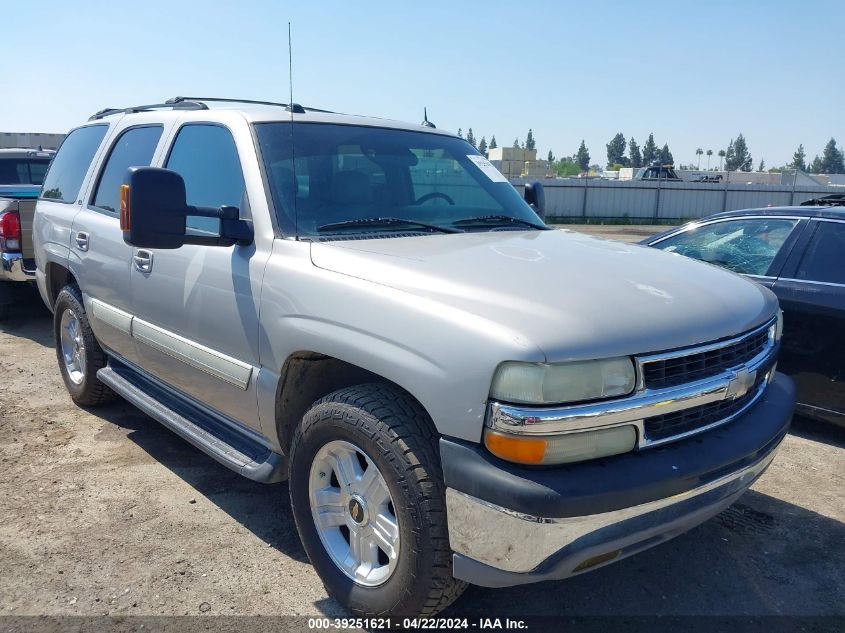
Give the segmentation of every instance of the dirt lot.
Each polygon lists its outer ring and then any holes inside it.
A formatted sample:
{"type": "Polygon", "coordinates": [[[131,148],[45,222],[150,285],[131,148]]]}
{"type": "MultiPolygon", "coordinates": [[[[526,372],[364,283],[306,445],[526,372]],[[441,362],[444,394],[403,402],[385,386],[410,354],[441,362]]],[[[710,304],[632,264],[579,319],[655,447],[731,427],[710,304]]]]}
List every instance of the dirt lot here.
{"type": "Polygon", "coordinates": [[[551,225],[563,229],[567,229],[573,231],[587,233],[599,237],[619,240],[625,242],[639,242],[645,238],[667,230],[673,227],[662,225],[591,225],[567,224],[565,225],[551,225]]]}
{"type": "MultiPolygon", "coordinates": [[[[58,375],[52,342],[50,316],[35,295],[0,330],[0,615],[304,614],[344,615],[342,609],[329,598],[309,565],[294,529],[285,484],[266,486],[236,476],[129,405],[119,404],[88,412],[71,404],[58,375]]],[[[673,541],[612,566],[566,581],[499,590],[471,588],[450,612],[467,616],[514,615],[804,615],[845,614],[845,433],[835,428],[799,420],[769,471],[739,503],[715,519],[673,541]]]]}

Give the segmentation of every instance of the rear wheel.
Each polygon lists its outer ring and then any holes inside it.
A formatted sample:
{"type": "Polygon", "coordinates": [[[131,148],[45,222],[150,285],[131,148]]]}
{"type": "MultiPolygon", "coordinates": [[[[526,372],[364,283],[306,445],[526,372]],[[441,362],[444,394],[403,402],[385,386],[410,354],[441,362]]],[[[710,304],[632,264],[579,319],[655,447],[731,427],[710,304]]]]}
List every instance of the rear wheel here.
{"type": "Polygon", "coordinates": [[[93,334],[83,305],[81,293],[78,287],[70,285],[63,288],[57,298],[54,311],[54,333],[57,357],[61,374],[67,389],[76,404],[91,406],[100,405],[115,399],[115,394],[97,378],[96,372],[107,365],[107,358],[93,334]]]}
{"type": "Polygon", "coordinates": [[[295,520],[306,551],[330,594],[353,612],[364,615],[433,615],[459,597],[466,585],[452,577],[444,492],[438,457],[437,438],[419,404],[402,391],[388,385],[370,384],[343,389],[323,398],[307,412],[295,434],[291,450],[290,491],[295,520]]]}

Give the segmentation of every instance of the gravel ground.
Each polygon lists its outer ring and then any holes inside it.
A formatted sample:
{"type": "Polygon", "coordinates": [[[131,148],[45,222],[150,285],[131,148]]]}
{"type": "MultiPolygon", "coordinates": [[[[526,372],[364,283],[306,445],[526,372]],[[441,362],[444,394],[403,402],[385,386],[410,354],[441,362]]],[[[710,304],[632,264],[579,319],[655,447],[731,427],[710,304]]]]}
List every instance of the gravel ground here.
{"type": "MultiPolygon", "coordinates": [[[[327,594],[307,561],[295,531],[284,484],[266,486],[238,477],[126,403],[88,411],[72,405],[58,376],[49,315],[35,295],[0,327],[0,613],[5,615],[304,614],[346,614],[327,594]]],[[[771,468],[737,504],[713,520],[668,543],[621,562],[574,579],[499,590],[470,588],[449,613],[471,616],[499,615],[504,608],[512,615],[845,615],[845,431],[799,419],[771,468]]]]}

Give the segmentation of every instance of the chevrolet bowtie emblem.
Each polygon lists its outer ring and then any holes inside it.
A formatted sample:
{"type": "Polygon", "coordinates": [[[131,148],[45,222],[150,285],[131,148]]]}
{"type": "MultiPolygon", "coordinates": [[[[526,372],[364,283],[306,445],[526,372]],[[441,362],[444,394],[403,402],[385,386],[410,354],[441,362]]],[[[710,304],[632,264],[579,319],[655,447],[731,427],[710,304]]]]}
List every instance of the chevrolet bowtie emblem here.
{"type": "Polygon", "coordinates": [[[750,371],[745,367],[734,370],[734,376],[728,383],[725,399],[735,399],[744,396],[753,386],[756,381],[756,371],[750,371]]]}

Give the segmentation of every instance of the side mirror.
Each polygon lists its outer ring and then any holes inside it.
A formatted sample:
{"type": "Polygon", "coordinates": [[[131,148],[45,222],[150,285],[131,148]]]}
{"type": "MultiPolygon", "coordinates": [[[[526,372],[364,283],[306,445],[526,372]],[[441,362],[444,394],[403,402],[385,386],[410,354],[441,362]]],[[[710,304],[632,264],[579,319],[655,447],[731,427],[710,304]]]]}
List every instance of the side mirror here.
{"type": "Polygon", "coordinates": [[[234,244],[247,244],[253,242],[253,229],[250,221],[239,219],[239,211],[237,207],[224,206],[216,208],[188,206],[186,202],[186,192],[183,178],[176,172],[165,169],[149,167],[133,167],[128,170],[120,191],[120,225],[124,242],[137,248],[176,249],[186,244],[196,244],[214,246],[230,246],[234,244]],[[220,218],[220,236],[186,235],[186,221],[189,216],[220,218]]]}
{"type": "Polygon", "coordinates": [[[532,183],[527,183],[524,187],[524,199],[534,210],[541,220],[545,221],[545,199],[544,188],[541,182],[536,181],[532,183]]]}

